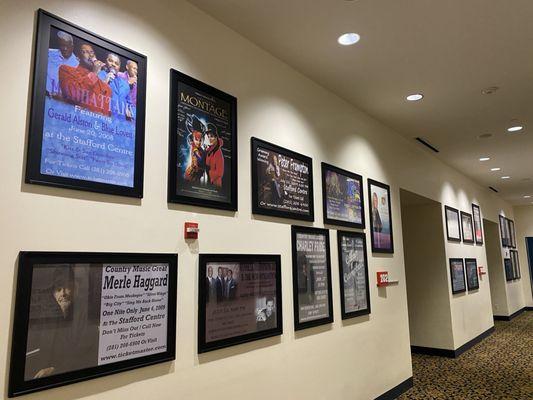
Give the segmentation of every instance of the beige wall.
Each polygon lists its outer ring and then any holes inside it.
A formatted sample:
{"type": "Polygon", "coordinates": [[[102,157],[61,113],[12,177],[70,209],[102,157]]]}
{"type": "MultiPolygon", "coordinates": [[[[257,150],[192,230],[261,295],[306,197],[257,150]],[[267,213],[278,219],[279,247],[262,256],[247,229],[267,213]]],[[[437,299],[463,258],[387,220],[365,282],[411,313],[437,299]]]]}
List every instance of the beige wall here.
{"type": "Polygon", "coordinates": [[[445,239],[442,229],[441,207],[440,203],[431,201],[419,204],[411,201],[413,194],[401,190],[402,233],[404,242],[404,249],[410,337],[412,346],[417,346],[455,350],[454,344],[449,292],[447,263],[445,249],[445,239]]]}
{"type": "MultiPolygon", "coordinates": [[[[0,166],[3,173],[0,220],[4,233],[0,246],[0,319],[6,329],[0,330],[0,361],[8,368],[16,259],[19,250],[179,252],[177,361],[27,396],[34,399],[132,399],[240,399],[252,393],[254,398],[365,399],[374,398],[412,375],[410,353],[399,199],[399,186],[468,212],[473,201],[479,204],[485,217],[495,221],[500,210],[512,213],[510,206],[486,190],[318,85],[187,3],[182,1],[13,1],[0,1],[0,54],[5,54],[7,74],[1,85],[0,112],[4,145],[0,149],[0,166]],[[23,183],[28,101],[35,10],[40,7],[148,56],[144,198],[139,201],[110,196],[27,185],[23,183]],[[372,315],[342,324],[340,314],[336,245],[332,246],[333,287],[335,322],[328,328],[316,328],[295,336],[292,319],[290,223],[251,216],[249,138],[253,135],[308,155],[314,159],[316,226],[321,226],[320,161],[326,161],[391,185],[395,255],[369,257],[372,315]],[[237,96],[239,103],[239,211],[234,214],[184,206],[167,206],[166,198],[169,70],[171,66],[237,96]],[[197,318],[197,261],[199,252],[281,253],[282,259],[284,334],[279,338],[269,339],[198,356],[196,352],[197,318]],[[182,225],[186,219],[200,222],[200,241],[189,245],[182,239],[182,225]],[[399,284],[378,293],[375,284],[375,271],[388,269],[399,284]]],[[[489,298],[484,281],[479,293],[452,300],[452,318],[460,331],[455,346],[488,327],[482,305],[489,298]]],[[[485,262],[476,247],[467,251],[448,245],[447,257],[475,255],[485,262]]],[[[0,375],[0,387],[6,386],[7,373],[0,375]]]]}
{"type": "Polygon", "coordinates": [[[501,248],[501,240],[499,232],[499,225],[494,222],[484,220],[484,230],[487,259],[487,266],[486,270],[490,279],[490,288],[492,308],[493,314],[499,316],[509,316],[509,311],[507,299],[506,284],[504,265],[501,248]]]}
{"type": "Polygon", "coordinates": [[[521,279],[517,282],[521,285],[524,299],[525,305],[529,307],[533,307],[533,302],[531,280],[525,237],[533,237],[533,208],[532,204],[527,206],[518,206],[514,207],[515,224],[517,245],[519,255],[521,275],[521,279]]]}

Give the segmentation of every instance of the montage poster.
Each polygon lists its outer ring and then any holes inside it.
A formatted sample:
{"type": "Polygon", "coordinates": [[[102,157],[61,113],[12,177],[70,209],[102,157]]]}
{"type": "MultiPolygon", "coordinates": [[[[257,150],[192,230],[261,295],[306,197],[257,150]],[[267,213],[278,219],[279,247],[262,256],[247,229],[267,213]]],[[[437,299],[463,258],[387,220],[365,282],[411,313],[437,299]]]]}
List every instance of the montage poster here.
{"type": "Polygon", "coordinates": [[[252,151],[252,213],[310,221],[314,221],[313,190],[313,180],[312,159],[308,157],[272,144],[253,137],[251,141],[252,151]]]}
{"type": "Polygon", "coordinates": [[[450,261],[450,271],[452,287],[452,293],[454,294],[464,292],[466,291],[466,286],[464,268],[464,263],[463,259],[457,258],[451,258],[450,261]]]}
{"type": "Polygon", "coordinates": [[[329,241],[329,230],[315,228],[292,226],[293,286],[293,296],[295,329],[298,330],[333,322],[332,292],[329,241]]]}
{"type": "Polygon", "coordinates": [[[370,205],[371,237],[372,251],[378,253],[394,253],[393,241],[392,220],[390,192],[390,186],[370,179],[368,179],[368,188],[370,205]]]}
{"type": "Polygon", "coordinates": [[[366,242],[364,233],[337,231],[339,259],[339,270],[341,294],[341,302],[342,318],[345,319],[370,313],[370,301],[368,271],[368,265],[366,249],[366,242]]]}
{"type": "Polygon", "coordinates": [[[364,206],[363,185],[361,176],[338,168],[322,162],[322,173],[323,203],[324,223],[333,224],[362,229],[365,229],[364,206]]]}
{"type": "Polygon", "coordinates": [[[152,363],[173,360],[175,352],[175,327],[177,260],[175,255],[153,254],[71,253],[47,253],[29,252],[20,254],[20,272],[17,290],[16,315],[13,336],[14,349],[11,364],[10,394],[22,394],[49,387],[58,386],[152,363]]]}
{"type": "Polygon", "coordinates": [[[26,182],[142,198],[143,172],[145,92],[146,78],[146,57],[109,41],[48,13],[40,9],[38,20],[31,115],[26,176],[26,182]]]}
{"type": "Polygon", "coordinates": [[[171,70],[171,103],[170,120],[168,201],[173,202],[236,211],[237,205],[237,98],[175,70],[171,70]]]}
{"type": "Polygon", "coordinates": [[[198,350],[201,353],[237,344],[281,334],[282,330],[282,312],[280,262],[280,255],[232,255],[200,254],[198,350]]]}

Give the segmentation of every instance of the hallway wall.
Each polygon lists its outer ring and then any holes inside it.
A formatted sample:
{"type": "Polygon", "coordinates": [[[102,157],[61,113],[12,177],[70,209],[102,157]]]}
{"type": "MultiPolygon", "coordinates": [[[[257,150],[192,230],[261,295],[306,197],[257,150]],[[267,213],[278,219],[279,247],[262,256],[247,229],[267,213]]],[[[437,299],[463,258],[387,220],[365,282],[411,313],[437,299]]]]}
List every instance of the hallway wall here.
{"type": "Polygon", "coordinates": [[[527,251],[525,237],[533,237],[533,205],[528,205],[526,206],[515,206],[513,210],[515,218],[515,226],[516,232],[517,248],[519,255],[521,275],[520,283],[526,306],[533,307],[533,300],[530,271],[528,261],[527,251]]]}

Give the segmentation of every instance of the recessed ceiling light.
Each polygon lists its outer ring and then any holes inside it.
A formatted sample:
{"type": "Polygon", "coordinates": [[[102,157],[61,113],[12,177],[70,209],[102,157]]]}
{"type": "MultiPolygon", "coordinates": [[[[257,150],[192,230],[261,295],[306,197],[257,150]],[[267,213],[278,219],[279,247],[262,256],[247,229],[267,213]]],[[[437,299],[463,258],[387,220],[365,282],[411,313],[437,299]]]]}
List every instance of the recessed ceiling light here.
{"type": "Polygon", "coordinates": [[[508,176],[502,176],[501,179],[509,179],[512,177],[508,176]]]}
{"type": "Polygon", "coordinates": [[[531,198],[531,196],[529,195],[525,195],[522,197],[527,198],[531,198]]]}
{"type": "Polygon", "coordinates": [[[502,169],[498,167],[494,167],[496,168],[491,168],[491,171],[499,171],[502,169]]]}
{"type": "Polygon", "coordinates": [[[522,130],[523,128],[523,126],[517,125],[515,126],[510,127],[506,130],[509,132],[517,132],[522,130]]]}
{"type": "Polygon", "coordinates": [[[488,95],[492,94],[498,90],[500,88],[497,86],[491,86],[493,87],[488,87],[482,90],[482,94],[488,95]]]}
{"type": "Polygon", "coordinates": [[[338,43],[345,46],[352,45],[356,43],[360,40],[360,35],[356,33],[346,33],[338,37],[338,43]]]}
{"type": "Polygon", "coordinates": [[[420,93],[415,93],[417,94],[411,94],[406,97],[407,100],[410,101],[417,101],[421,100],[424,96],[424,95],[420,93]]]}
{"type": "Polygon", "coordinates": [[[482,157],[478,160],[481,161],[483,162],[484,161],[489,161],[490,159],[490,157],[482,157]]]}

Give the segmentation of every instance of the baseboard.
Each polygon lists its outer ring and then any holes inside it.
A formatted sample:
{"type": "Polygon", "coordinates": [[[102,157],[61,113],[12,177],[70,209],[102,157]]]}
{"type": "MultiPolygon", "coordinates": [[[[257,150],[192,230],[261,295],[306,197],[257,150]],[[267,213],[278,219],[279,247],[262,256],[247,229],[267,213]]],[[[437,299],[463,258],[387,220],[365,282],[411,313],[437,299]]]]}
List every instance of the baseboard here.
{"type": "Polygon", "coordinates": [[[398,385],[394,387],[385,393],[376,398],[375,400],[393,400],[395,399],[408,390],[413,387],[413,377],[409,378],[398,385]]]}
{"type": "Polygon", "coordinates": [[[452,358],[456,358],[475,345],[493,333],[495,329],[494,326],[487,330],[466,343],[454,350],[448,349],[434,348],[418,346],[411,346],[411,352],[413,353],[452,358]]]}
{"type": "Polygon", "coordinates": [[[493,316],[494,320],[506,321],[510,321],[514,318],[522,313],[522,312],[527,311],[533,311],[533,307],[527,306],[520,309],[518,310],[512,314],[508,316],[503,316],[495,315],[493,316]]]}

